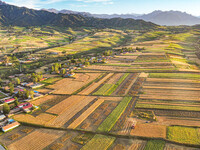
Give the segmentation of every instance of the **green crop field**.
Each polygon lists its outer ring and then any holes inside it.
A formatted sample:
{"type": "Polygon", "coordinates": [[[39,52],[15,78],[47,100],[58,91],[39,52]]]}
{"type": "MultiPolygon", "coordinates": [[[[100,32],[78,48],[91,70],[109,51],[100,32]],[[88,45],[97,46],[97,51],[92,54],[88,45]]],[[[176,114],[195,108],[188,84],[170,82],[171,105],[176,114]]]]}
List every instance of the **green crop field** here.
{"type": "Polygon", "coordinates": [[[130,73],[127,73],[125,74],[118,80],[116,84],[104,84],[98,91],[93,94],[94,95],[107,95],[108,96],[112,94],[122,82],[126,79],[129,74],[130,73]]]}
{"type": "Polygon", "coordinates": [[[195,74],[181,73],[150,73],[149,77],[152,78],[165,78],[180,79],[194,79],[199,80],[200,78],[200,74],[195,74]]]}
{"type": "Polygon", "coordinates": [[[93,94],[94,95],[106,95],[106,94],[109,90],[110,89],[115,85],[111,84],[104,84],[98,91],[93,94]]]}
{"type": "Polygon", "coordinates": [[[167,132],[167,138],[170,140],[181,143],[194,144],[200,144],[200,129],[198,128],[186,127],[174,126],[170,126],[172,127],[168,127],[167,132]]]}
{"type": "Polygon", "coordinates": [[[97,131],[105,132],[109,132],[115,124],[125,110],[132,98],[133,97],[125,97],[112,112],[103,122],[98,128],[97,131]]]}
{"type": "Polygon", "coordinates": [[[152,140],[148,141],[144,149],[145,150],[163,150],[165,146],[165,142],[160,140],[152,140]]]}
{"type": "Polygon", "coordinates": [[[98,134],[94,136],[86,145],[81,148],[81,150],[94,150],[92,149],[99,150],[106,150],[112,145],[115,140],[115,137],[108,136],[102,135],[101,135],[98,134]]]}

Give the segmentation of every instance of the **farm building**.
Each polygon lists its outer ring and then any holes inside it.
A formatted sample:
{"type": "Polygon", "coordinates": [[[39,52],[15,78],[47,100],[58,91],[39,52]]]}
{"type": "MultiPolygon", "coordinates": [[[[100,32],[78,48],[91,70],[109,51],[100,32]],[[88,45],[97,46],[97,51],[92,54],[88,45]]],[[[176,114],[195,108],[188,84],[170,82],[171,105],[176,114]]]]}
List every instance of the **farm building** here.
{"type": "Polygon", "coordinates": [[[12,119],[8,119],[7,123],[5,125],[1,126],[2,131],[5,132],[6,132],[19,126],[20,124],[16,121],[12,119]]]}
{"type": "Polygon", "coordinates": [[[19,105],[18,104],[18,108],[19,108],[23,111],[27,113],[30,112],[33,107],[33,105],[31,103],[27,102],[28,103],[23,103],[19,105]]]}
{"type": "Polygon", "coordinates": [[[7,117],[3,114],[1,114],[0,117],[0,121],[6,118],[7,117]]]}
{"type": "Polygon", "coordinates": [[[75,73],[69,73],[64,76],[64,77],[68,78],[76,76],[75,75],[75,73]]]}
{"type": "Polygon", "coordinates": [[[8,103],[11,103],[15,101],[15,98],[10,98],[12,99],[7,99],[3,102],[10,104],[8,103]]]}

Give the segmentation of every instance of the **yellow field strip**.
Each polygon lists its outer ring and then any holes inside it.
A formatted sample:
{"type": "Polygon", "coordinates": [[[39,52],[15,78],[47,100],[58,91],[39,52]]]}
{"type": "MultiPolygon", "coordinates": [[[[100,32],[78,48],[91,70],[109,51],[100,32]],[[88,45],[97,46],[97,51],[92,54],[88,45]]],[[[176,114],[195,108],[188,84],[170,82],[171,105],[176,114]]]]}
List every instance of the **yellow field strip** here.
{"type": "Polygon", "coordinates": [[[74,104],[71,108],[70,106],[70,109],[65,110],[64,112],[57,117],[46,124],[48,126],[61,127],[69,120],[77,113],[87,105],[93,100],[97,97],[90,96],[92,97],[85,97],[85,99],[84,99],[75,105],[74,104]]]}
{"type": "Polygon", "coordinates": [[[64,100],[61,102],[52,107],[46,111],[46,112],[59,115],[60,114],[74,105],[78,103],[86,97],[84,96],[80,96],[74,95],[72,96],[71,96],[65,100],[64,100]]]}
{"type": "Polygon", "coordinates": [[[65,133],[62,131],[57,131],[49,130],[39,129],[20,139],[21,140],[16,141],[8,146],[8,149],[15,150],[36,150],[43,149],[54,141],[58,138],[62,136],[65,133]]]}
{"type": "Polygon", "coordinates": [[[67,127],[73,129],[74,129],[80,125],[93,111],[101,105],[104,101],[103,99],[100,99],[98,100],[90,107],[81,115],[71,124],[67,127]]]}

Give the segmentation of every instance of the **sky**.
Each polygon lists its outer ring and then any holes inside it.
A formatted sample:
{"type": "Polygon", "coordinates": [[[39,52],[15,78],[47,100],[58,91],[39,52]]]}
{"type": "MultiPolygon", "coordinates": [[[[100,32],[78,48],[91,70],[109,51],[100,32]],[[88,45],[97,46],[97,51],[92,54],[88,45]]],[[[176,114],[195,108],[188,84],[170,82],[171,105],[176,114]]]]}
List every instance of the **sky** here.
{"type": "Polygon", "coordinates": [[[76,11],[87,12],[98,14],[128,14],[126,13],[146,14],[151,12],[155,10],[164,10],[162,11],[176,10],[189,13],[196,16],[200,16],[200,0],[2,0],[9,4],[11,4],[19,6],[24,6],[30,8],[39,9],[44,8],[48,9],[49,8],[54,8],[58,10],[60,10],[64,9],[76,11]]]}

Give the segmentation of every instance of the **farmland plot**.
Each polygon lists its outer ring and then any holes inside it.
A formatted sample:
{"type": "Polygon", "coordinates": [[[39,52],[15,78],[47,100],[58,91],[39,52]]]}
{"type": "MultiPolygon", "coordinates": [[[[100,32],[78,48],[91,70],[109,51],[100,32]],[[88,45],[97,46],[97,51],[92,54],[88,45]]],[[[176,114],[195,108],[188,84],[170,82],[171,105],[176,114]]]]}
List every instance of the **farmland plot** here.
{"type": "Polygon", "coordinates": [[[42,104],[48,101],[49,100],[57,98],[57,96],[55,95],[50,95],[46,96],[31,102],[32,104],[37,105],[37,106],[42,104]]]}
{"type": "Polygon", "coordinates": [[[69,124],[71,125],[67,127],[69,128],[73,128],[73,129],[80,125],[95,109],[105,101],[102,99],[98,99],[100,100],[96,100],[98,101],[96,102],[90,107],[81,115],[71,124],[69,124]]]}
{"type": "Polygon", "coordinates": [[[126,67],[114,66],[103,66],[97,65],[93,65],[88,67],[84,70],[90,71],[88,70],[99,71],[104,71],[109,72],[107,71],[116,72],[126,72],[127,68],[126,67]]]}
{"type": "Polygon", "coordinates": [[[193,126],[200,127],[200,119],[183,117],[182,116],[180,117],[166,117],[168,116],[164,117],[156,116],[157,120],[157,124],[164,124],[170,126],[174,125],[187,126],[193,126]]]}
{"type": "Polygon", "coordinates": [[[121,83],[126,79],[129,74],[127,73],[122,76],[119,77],[121,78],[116,78],[119,80],[114,79],[115,82],[113,83],[113,79],[112,78],[105,84],[97,91],[92,95],[110,95],[116,90],[118,86],[120,86],[121,83]],[[108,84],[111,83],[112,83],[112,84],[108,84]]]}
{"type": "Polygon", "coordinates": [[[87,117],[77,128],[91,131],[96,131],[96,130],[101,123],[105,120],[112,111],[113,110],[115,109],[119,102],[123,98],[115,97],[101,97],[98,99],[104,101],[99,107],[95,109],[95,111],[90,114],[91,115],[87,117]]]}
{"type": "Polygon", "coordinates": [[[138,123],[135,129],[132,129],[130,135],[140,136],[147,137],[157,137],[166,138],[166,126],[161,125],[145,124],[140,124],[138,123]]]}
{"type": "Polygon", "coordinates": [[[13,143],[8,146],[8,149],[17,150],[22,150],[27,149],[35,150],[42,149],[49,145],[50,144],[55,140],[63,135],[65,133],[62,131],[56,131],[44,129],[39,129],[35,131],[19,140],[13,143]]]}
{"type": "Polygon", "coordinates": [[[81,148],[81,150],[91,150],[95,148],[97,150],[106,150],[112,145],[115,140],[115,137],[100,135],[98,134],[94,136],[86,145],[81,148]]]}
{"type": "Polygon", "coordinates": [[[80,73],[78,74],[77,72],[75,79],[71,78],[69,78],[63,79],[59,81],[52,85],[49,85],[48,88],[50,88],[55,89],[54,94],[71,94],[80,89],[80,88],[94,80],[99,76],[100,76],[100,73],[86,73],[84,74],[80,73]]]}
{"type": "MultiPolygon", "coordinates": [[[[77,113],[87,105],[95,99],[95,97],[84,97],[84,99],[75,105],[72,106],[67,109],[66,109],[63,111],[59,111],[59,116],[58,116],[54,119],[47,123],[47,126],[61,127],[68,121],[77,113]]],[[[60,109],[59,107],[58,109],[60,109]]]]}
{"type": "Polygon", "coordinates": [[[121,81],[121,83],[111,95],[121,95],[125,96],[130,88],[131,88],[132,84],[134,84],[135,80],[136,81],[138,74],[136,73],[132,74],[128,74],[128,75],[123,81],[122,83],[121,81]]]}
{"type": "Polygon", "coordinates": [[[83,101],[83,99],[87,98],[84,96],[73,95],[54,106],[47,110],[46,112],[59,115],[60,114],[62,114],[62,112],[77,104],[81,101],[83,101]]]}
{"type": "Polygon", "coordinates": [[[132,98],[130,97],[125,97],[120,103],[112,112],[104,121],[98,128],[97,131],[104,131],[109,132],[115,124],[125,110],[132,98]]]}
{"type": "Polygon", "coordinates": [[[137,79],[132,86],[128,92],[128,95],[133,96],[137,95],[140,89],[141,89],[143,84],[146,79],[147,78],[142,78],[141,77],[137,78],[137,79]]]}
{"type": "Polygon", "coordinates": [[[97,82],[92,83],[92,84],[77,94],[85,95],[88,95],[93,92],[96,88],[102,84],[109,78],[114,74],[110,73],[103,78],[97,82]]]}
{"type": "Polygon", "coordinates": [[[200,112],[189,111],[185,111],[171,110],[154,110],[155,115],[158,116],[166,116],[175,117],[179,117],[194,118],[200,118],[200,112]]]}
{"type": "Polygon", "coordinates": [[[159,150],[163,150],[165,146],[165,142],[160,140],[149,140],[146,145],[144,149],[145,150],[150,150],[154,149],[159,150]]]}
{"type": "Polygon", "coordinates": [[[182,143],[193,144],[200,144],[200,139],[199,128],[186,127],[174,126],[170,126],[169,128],[168,126],[167,134],[167,138],[170,140],[182,143]]]}
{"type": "Polygon", "coordinates": [[[198,148],[186,147],[173,144],[166,143],[164,149],[165,150],[198,150],[198,148]]]}
{"type": "Polygon", "coordinates": [[[157,53],[153,54],[149,53],[151,54],[146,53],[148,54],[143,54],[137,57],[138,58],[134,61],[137,62],[169,62],[169,58],[168,60],[167,57],[163,54],[157,54],[159,53],[155,54],[157,53]]]}

